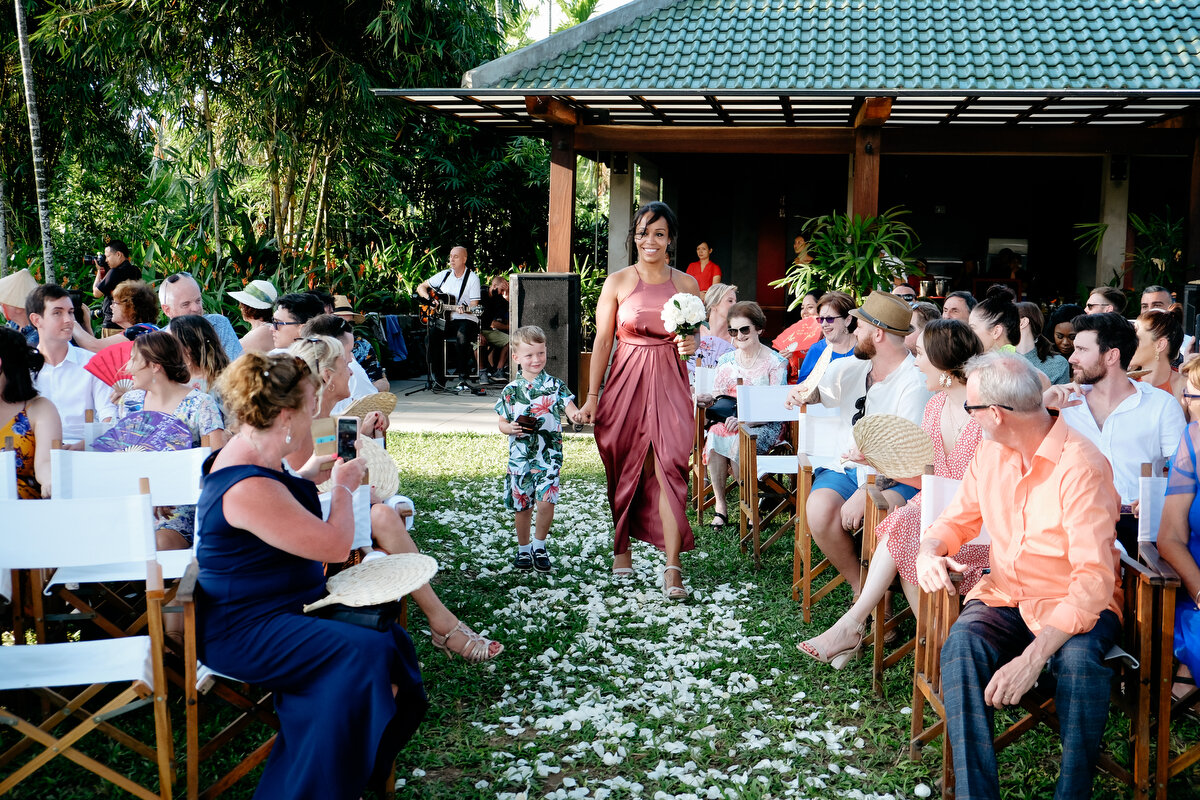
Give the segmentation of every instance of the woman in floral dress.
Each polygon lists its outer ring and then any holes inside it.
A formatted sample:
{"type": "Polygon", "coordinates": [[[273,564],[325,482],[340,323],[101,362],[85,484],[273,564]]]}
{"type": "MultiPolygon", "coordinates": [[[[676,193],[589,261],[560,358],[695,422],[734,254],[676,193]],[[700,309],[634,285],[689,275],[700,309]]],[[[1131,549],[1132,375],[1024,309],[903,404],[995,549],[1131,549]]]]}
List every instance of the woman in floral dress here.
{"type": "MultiPolygon", "coordinates": [[[[713,394],[698,397],[697,402],[705,406],[711,405],[715,396],[737,396],[739,378],[746,385],[782,385],[787,382],[787,360],[759,340],[765,325],[765,315],[756,302],[740,302],[731,307],[728,318],[729,331],[736,349],[720,358],[714,378],[713,394]]],[[[737,417],[733,416],[710,427],[706,440],[705,457],[715,494],[713,528],[719,528],[728,523],[728,507],[724,491],[731,466],[737,462],[739,442],[737,417]]],[[[783,425],[776,422],[758,426],[757,446],[759,453],[764,453],[777,442],[783,425]]]]}
{"type": "Polygon", "coordinates": [[[20,499],[33,499],[50,496],[50,442],[62,438],[61,420],[56,408],[48,398],[38,396],[33,381],[33,374],[42,367],[42,354],[28,345],[23,335],[10,328],[0,328],[0,447],[11,437],[16,454],[17,494],[20,499]],[[42,447],[35,447],[40,439],[42,447]]]}
{"type": "MultiPolygon", "coordinates": [[[[982,345],[970,328],[958,320],[940,319],[928,323],[917,345],[916,364],[925,376],[929,390],[937,391],[926,406],[922,426],[934,443],[935,475],[961,480],[981,438],[979,426],[963,407],[966,397],[965,363],[972,357],[982,353],[982,345]]],[[[826,631],[798,646],[802,653],[840,669],[860,652],[867,619],[884,596],[897,573],[901,576],[909,605],[915,609],[917,600],[915,560],[920,541],[921,497],[919,492],[909,502],[884,518],[877,530],[878,544],[871,558],[868,574],[860,594],[853,606],[826,631]]],[[[986,545],[966,545],[955,555],[958,561],[968,566],[960,590],[964,595],[977,582],[989,560],[990,548],[986,545]]],[[[920,487],[920,475],[898,481],[920,487]]]]}

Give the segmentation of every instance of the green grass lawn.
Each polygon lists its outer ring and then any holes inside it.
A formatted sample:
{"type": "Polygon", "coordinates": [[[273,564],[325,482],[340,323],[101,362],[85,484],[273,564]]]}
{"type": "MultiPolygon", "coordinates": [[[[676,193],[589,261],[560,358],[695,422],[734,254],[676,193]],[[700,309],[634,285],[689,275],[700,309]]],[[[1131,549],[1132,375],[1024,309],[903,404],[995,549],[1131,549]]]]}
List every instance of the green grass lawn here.
{"type": "MultiPolygon", "coordinates": [[[[555,570],[547,575],[516,572],[509,566],[516,547],[511,518],[499,500],[508,443],[502,436],[392,434],[388,447],[401,465],[402,492],[415,498],[418,514],[413,536],[422,550],[438,559],[441,569],[433,584],[445,603],[467,623],[506,644],[505,653],[485,666],[471,666],[433,650],[424,616],[413,606],[409,615],[431,705],[427,718],[398,761],[398,796],[416,798],[649,798],[919,797],[940,773],[940,749],[931,747],[920,764],[908,760],[911,690],[911,658],[888,676],[884,699],[874,697],[866,658],[838,672],[800,656],[795,643],[824,629],[849,605],[849,593],[843,586],[816,609],[808,626],[790,597],[791,542],[779,542],[758,572],[738,549],[734,531],[697,530],[697,549],[682,556],[691,601],[672,605],[661,597],[661,553],[635,542],[633,580],[617,581],[610,574],[612,536],[603,471],[590,436],[567,436],[562,492],[550,541],[555,570]]],[[[1015,798],[1051,798],[1059,761],[1057,738],[1043,728],[1000,755],[1003,794],[1015,798]]],[[[71,798],[122,796],[66,765],[48,769],[22,797],[71,798]]],[[[1121,796],[1120,787],[1102,775],[1096,796],[1121,796]]],[[[1172,798],[1190,796],[1187,775],[1172,785],[1172,798]]],[[[1114,715],[1106,742],[1119,742],[1123,719],[1114,715]]],[[[175,696],[176,734],[181,739],[182,705],[175,696]]],[[[229,797],[250,797],[253,783],[247,782],[229,797]]]]}

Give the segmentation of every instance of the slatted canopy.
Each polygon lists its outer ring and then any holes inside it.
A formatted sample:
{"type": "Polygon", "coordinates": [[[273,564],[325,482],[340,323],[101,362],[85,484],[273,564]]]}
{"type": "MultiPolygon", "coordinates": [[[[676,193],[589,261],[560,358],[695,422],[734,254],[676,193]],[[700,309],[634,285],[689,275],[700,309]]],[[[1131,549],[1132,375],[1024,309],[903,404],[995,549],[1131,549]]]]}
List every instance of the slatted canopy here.
{"type": "Polygon", "coordinates": [[[952,93],[867,91],[823,94],[810,91],[732,91],[728,90],[668,91],[649,89],[621,91],[587,89],[554,91],[498,89],[468,90],[425,89],[421,90],[384,89],[375,91],[378,96],[399,98],[404,102],[486,128],[527,135],[549,135],[551,121],[530,114],[526,98],[553,99],[575,112],[580,125],[689,126],[739,126],[852,127],[866,97],[891,97],[892,105],[884,127],[922,126],[1061,127],[1117,126],[1142,128],[1200,111],[1200,85],[1193,91],[1129,92],[1067,91],[952,93]]]}

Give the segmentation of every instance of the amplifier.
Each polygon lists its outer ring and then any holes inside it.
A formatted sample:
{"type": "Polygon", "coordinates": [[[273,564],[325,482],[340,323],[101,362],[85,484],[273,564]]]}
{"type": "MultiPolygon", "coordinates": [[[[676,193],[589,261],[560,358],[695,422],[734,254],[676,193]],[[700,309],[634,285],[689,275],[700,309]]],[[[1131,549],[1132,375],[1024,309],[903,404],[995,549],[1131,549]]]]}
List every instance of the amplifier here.
{"type": "MultiPolygon", "coordinates": [[[[510,332],[522,326],[533,325],[540,327],[547,336],[547,363],[543,371],[566,382],[573,392],[578,392],[579,380],[578,371],[581,335],[580,275],[573,273],[515,273],[510,278],[510,332]]],[[[515,347],[510,353],[510,361],[515,355],[515,347]]]]}

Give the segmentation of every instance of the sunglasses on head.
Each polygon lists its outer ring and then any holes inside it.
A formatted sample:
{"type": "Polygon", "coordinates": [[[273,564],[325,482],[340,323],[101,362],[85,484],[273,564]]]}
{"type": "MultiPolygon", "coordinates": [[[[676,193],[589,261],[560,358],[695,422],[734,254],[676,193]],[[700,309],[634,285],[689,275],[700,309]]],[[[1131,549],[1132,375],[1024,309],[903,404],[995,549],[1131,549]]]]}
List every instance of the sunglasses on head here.
{"type": "Polygon", "coordinates": [[[172,284],[184,278],[194,279],[191,273],[186,271],[181,271],[170,275],[165,278],[165,283],[172,284]]]}
{"type": "Polygon", "coordinates": [[[864,395],[856,400],[855,405],[856,411],[851,420],[851,424],[854,425],[865,416],[865,406],[866,396],[864,395]]]}
{"type": "Polygon", "coordinates": [[[738,328],[729,327],[727,330],[728,334],[731,338],[737,337],[748,336],[756,330],[754,326],[749,325],[738,328]]]}

